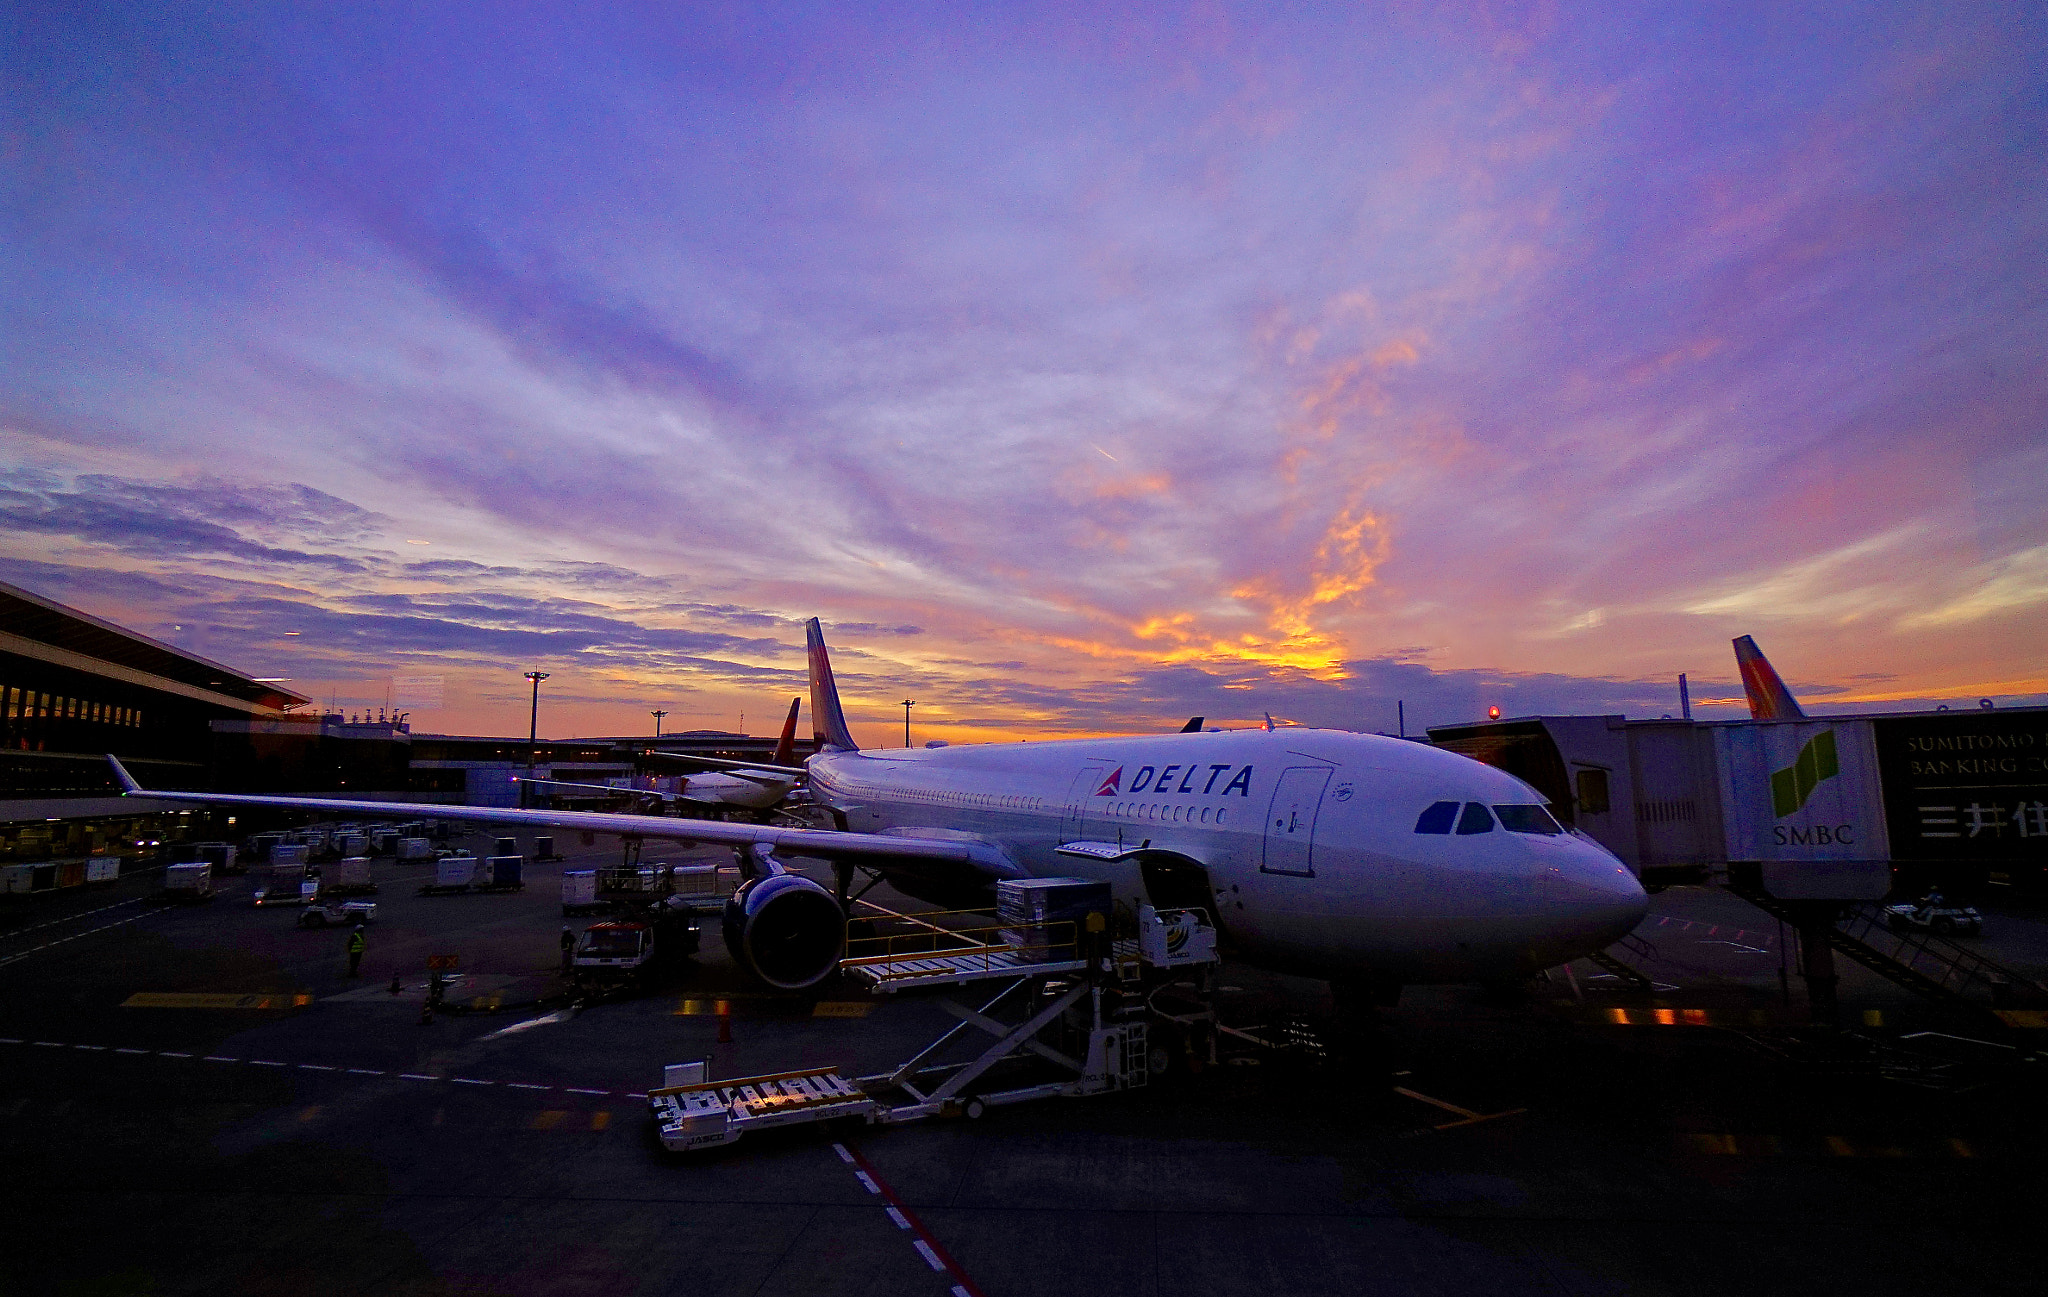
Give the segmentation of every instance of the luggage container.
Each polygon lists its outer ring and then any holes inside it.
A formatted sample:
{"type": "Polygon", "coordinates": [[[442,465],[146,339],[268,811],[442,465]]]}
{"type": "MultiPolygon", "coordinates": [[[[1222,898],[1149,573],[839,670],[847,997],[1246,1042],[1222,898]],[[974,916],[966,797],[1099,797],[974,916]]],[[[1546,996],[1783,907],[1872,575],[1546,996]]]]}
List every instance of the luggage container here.
{"type": "Polygon", "coordinates": [[[9,894],[27,894],[35,890],[35,872],[39,866],[32,864],[18,864],[0,867],[0,891],[9,894]]]}
{"type": "Polygon", "coordinates": [[[311,859],[312,849],[304,843],[280,842],[273,846],[269,852],[268,861],[272,866],[291,865],[305,866],[311,859]]]}
{"type": "Polygon", "coordinates": [[[86,862],[86,885],[111,885],[119,879],[121,861],[118,857],[97,858],[86,862]]]}
{"type": "Polygon", "coordinates": [[[421,861],[434,859],[433,847],[430,840],[424,836],[412,836],[397,839],[395,857],[401,861],[421,861]]]}
{"type": "Polygon", "coordinates": [[[266,832],[253,835],[248,839],[249,853],[255,862],[268,864],[273,848],[286,841],[286,835],[281,832],[266,832]]]}
{"type": "Polygon", "coordinates": [[[496,837],[494,857],[515,855],[519,854],[516,838],[510,837],[496,837]]]}
{"type": "Polygon", "coordinates": [[[997,912],[1001,940],[1051,960],[1071,952],[1075,934],[1081,930],[1089,913],[1109,916],[1113,902],[1109,882],[1070,878],[1004,879],[997,884],[997,912]]]}
{"type": "Polygon", "coordinates": [[[483,865],[476,857],[464,855],[447,857],[437,862],[434,882],[422,886],[419,890],[422,895],[445,893],[467,892],[479,879],[478,871],[483,865]]]}
{"type": "Polygon", "coordinates": [[[557,861],[563,858],[556,852],[554,843],[556,839],[551,835],[538,835],[534,840],[534,858],[538,861],[557,861]]]}
{"type": "Polygon", "coordinates": [[[255,905],[300,903],[302,885],[308,881],[308,867],[302,862],[273,863],[266,873],[258,877],[252,900],[255,905]]]}
{"type": "Polygon", "coordinates": [[[83,860],[62,861],[57,863],[55,886],[60,889],[68,889],[83,886],[86,880],[86,864],[83,860]]]}
{"type": "Polygon", "coordinates": [[[673,899],[670,904],[681,901],[686,909],[693,912],[721,909],[725,901],[733,895],[740,883],[740,870],[735,866],[727,865],[701,864],[669,866],[669,894],[673,899]]]}
{"type": "Polygon", "coordinates": [[[191,849],[191,861],[213,864],[216,875],[236,874],[244,872],[244,868],[238,865],[238,850],[233,844],[224,842],[203,842],[194,844],[191,849]]]}
{"type": "Polygon", "coordinates": [[[329,869],[324,879],[326,890],[336,895],[360,895],[374,893],[377,889],[371,870],[372,861],[367,856],[351,856],[342,859],[329,869]]]}
{"type": "Polygon", "coordinates": [[[516,855],[500,855],[488,858],[478,886],[487,889],[497,891],[519,890],[523,888],[522,873],[523,857],[516,855]]]}
{"type": "Polygon", "coordinates": [[[603,908],[597,897],[597,879],[595,870],[579,870],[575,871],[565,871],[562,877],[562,911],[565,916],[603,908]]]}
{"type": "Polygon", "coordinates": [[[367,835],[359,833],[338,835],[335,847],[345,857],[363,856],[368,853],[370,840],[367,835]]]}
{"type": "Polygon", "coordinates": [[[180,902],[197,902],[211,899],[214,894],[211,864],[203,863],[173,864],[166,869],[162,894],[165,899],[180,902]]]}
{"type": "Polygon", "coordinates": [[[394,853],[399,837],[395,830],[379,830],[370,835],[370,852],[375,855],[388,855],[394,853]]]}

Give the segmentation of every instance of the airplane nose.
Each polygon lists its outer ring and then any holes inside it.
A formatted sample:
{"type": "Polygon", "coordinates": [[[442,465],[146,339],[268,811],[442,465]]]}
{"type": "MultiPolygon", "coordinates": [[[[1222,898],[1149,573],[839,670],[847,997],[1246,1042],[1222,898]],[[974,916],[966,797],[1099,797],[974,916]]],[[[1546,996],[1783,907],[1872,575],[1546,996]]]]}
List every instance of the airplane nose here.
{"type": "Polygon", "coordinates": [[[1574,934],[1588,951],[1603,949],[1638,926],[1647,913],[1649,898],[1634,875],[1618,860],[1600,848],[1580,843],[1570,857],[1554,866],[1562,873],[1568,895],[1564,903],[1570,909],[1574,934]]]}

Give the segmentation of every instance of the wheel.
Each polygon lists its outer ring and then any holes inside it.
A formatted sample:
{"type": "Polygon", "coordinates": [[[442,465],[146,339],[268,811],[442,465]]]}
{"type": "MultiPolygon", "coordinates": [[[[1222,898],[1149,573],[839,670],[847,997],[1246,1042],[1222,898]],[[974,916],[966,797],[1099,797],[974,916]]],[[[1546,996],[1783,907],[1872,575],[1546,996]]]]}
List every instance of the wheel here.
{"type": "Polygon", "coordinates": [[[985,1114],[986,1106],[980,1098],[971,1098],[964,1107],[963,1111],[965,1116],[972,1120],[981,1118],[985,1114]]]}
{"type": "Polygon", "coordinates": [[[1146,1068],[1153,1077],[1163,1077],[1171,1068],[1171,1055],[1164,1047],[1154,1046],[1148,1050],[1146,1057],[1146,1068]]]}
{"type": "Polygon", "coordinates": [[[1951,935],[1955,932],[1956,926],[1953,920],[1946,917],[1933,919],[1932,926],[1933,931],[1944,936],[1951,935]]]}

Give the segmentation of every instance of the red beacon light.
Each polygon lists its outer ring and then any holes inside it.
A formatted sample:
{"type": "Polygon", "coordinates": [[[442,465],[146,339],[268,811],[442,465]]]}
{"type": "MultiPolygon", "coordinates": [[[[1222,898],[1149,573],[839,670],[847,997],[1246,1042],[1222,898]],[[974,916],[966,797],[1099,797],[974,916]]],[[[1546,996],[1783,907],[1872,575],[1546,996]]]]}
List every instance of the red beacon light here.
{"type": "Polygon", "coordinates": [[[1489,720],[1499,720],[1502,712],[1496,704],[1495,706],[1489,706],[1487,713],[1489,720]]]}

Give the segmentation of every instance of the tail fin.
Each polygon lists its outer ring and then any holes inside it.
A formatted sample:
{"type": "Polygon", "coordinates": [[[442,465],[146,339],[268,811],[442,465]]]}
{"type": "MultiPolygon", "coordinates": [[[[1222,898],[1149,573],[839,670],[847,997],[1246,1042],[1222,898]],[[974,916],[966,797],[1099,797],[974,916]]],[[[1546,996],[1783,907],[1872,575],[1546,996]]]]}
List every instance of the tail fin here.
{"type": "Polygon", "coordinates": [[[787,716],[771,759],[774,765],[791,766],[794,761],[794,742],[795,730],[801,704],[801,696],[792,699],[787,716]]]}
{"type": "Polygon", "coordinates": [[[1732,641],[1753,719],[1762,720],[1806,719],[1805,714],[1751,636],[1745,635],[1732,641]]]}
{"type": "Polygon", "coordinates": [[[1196,733],[1201,732],[1206,718],[1198,715],[1191,718],[1181,729],[1179,733],[1196,733]]]}
{"type": "Polygon", "coordinates": [[[819,620],[813,617],[807,624],[807,639],[814,734],[820,747],[830,747],[846,751],[859,751],[858,746],[850,734],[837,692],[819,620]]]}

